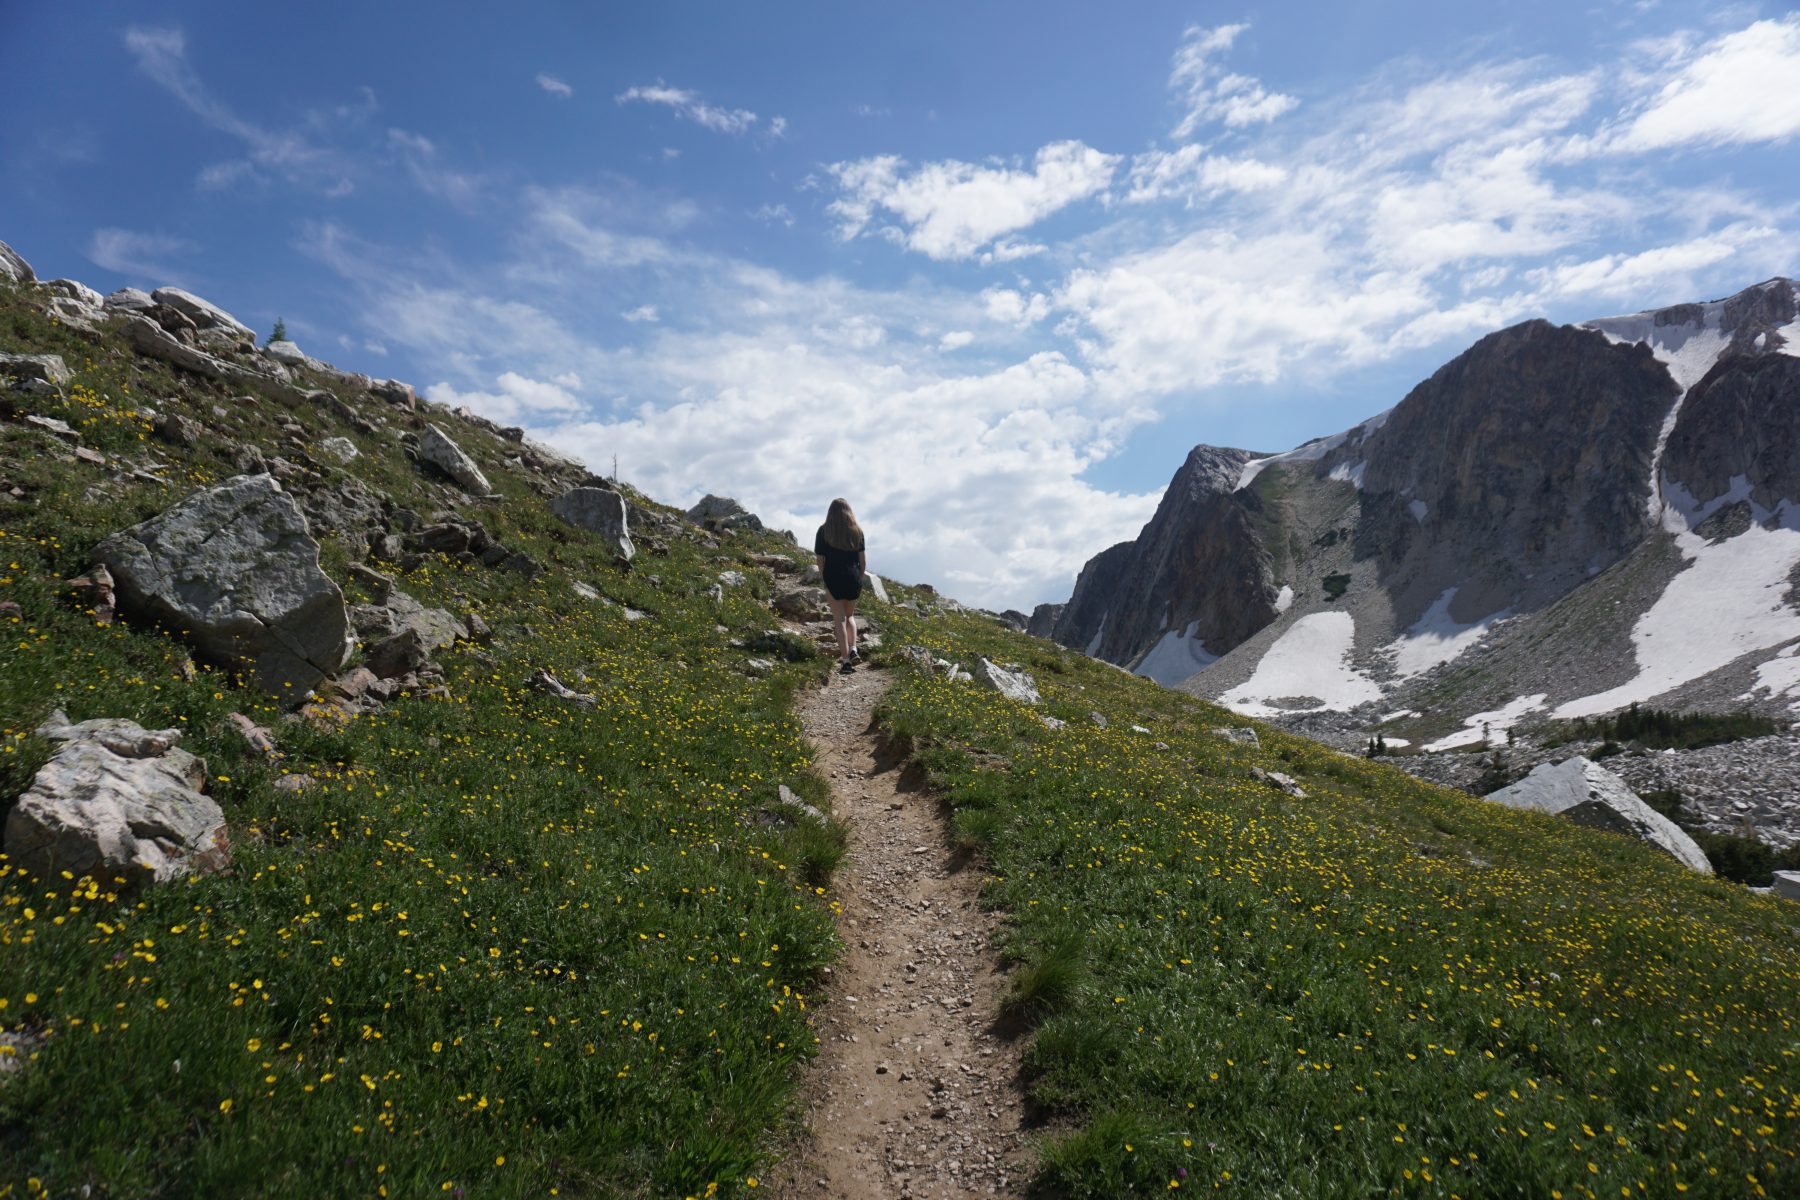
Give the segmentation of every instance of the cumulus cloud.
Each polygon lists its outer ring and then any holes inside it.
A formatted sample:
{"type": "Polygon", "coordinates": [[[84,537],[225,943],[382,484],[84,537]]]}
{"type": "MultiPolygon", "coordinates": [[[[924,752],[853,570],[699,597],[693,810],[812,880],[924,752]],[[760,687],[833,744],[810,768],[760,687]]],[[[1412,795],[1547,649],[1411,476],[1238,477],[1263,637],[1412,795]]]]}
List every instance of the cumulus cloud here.
{"type": "Polygon", "coordinates": [[[109,227],[96,230],[90,238],[86,251],[88,259],[103,268],[137,279],[161,283],[181,279],[182,270],[170,264],[196,250],[195,245],[185,239],[162,233],[134,231],[109,227]]]}
{"type": "Polygon", "coordinates": [[[1193,142],[1171,151],[1152,150],[1133,157],[1123,198],[1128,203],[1141,203],[1174,197],[1194,206],[1208,198],[1226,192],[1250,193],[1279,187],[1289,179],[1288,168],[1254,159],[1209,154],[1205,146],[1193,142]]]}
{"type": "Polygon", "coordinates": [[[645,304],[626,311],[621,314],[625,321],[635,323],[647,322],[654,323],[660,320],[658,306],[653,304],[645,304]]]}
{"type": "Polygon", "coordinates": [[[493,391],[476,390],[462,391],[447,382],[434,383],[426,388],[425,395],[431,401],[453,407],[467,407],[503,424],[540,424],[583,411],[583,404],[572,391],[581,386],[580,376],[568,372],[549,380],[536,380],[508,370],[497,377],[493,391]]]}
{"type": "MultiPolygon", "coordinates": [[[[841,194],[827,209],[838,221],[840,236],[847,241],[861,234],[881,211],[893,214],[904,228],[895,227],[896,236],[909,248],[938,260],[967,259],[1000,236],[1026,228],[1073,203],[1099,194],[1109,186],[1121,156],[1101,152],[1076,140],[1051,143],[1038,151],[1029,169],[1021,165],[984,166],[952,160],[928,163],[910,171],[902,158],[890,155],[834,164],[828,169],[841,194]]],[[[1019,253],[995,247],[1000,262],[1019,253]]]]}
{"type": "MultiPolygon", "coordinates": [[[[715,132],[736,135],[749,133],[760,119],[755,112],[744,109],[731,109],[703,101],[697,93],[688,89],[670,87],[660,81],[653,85],[632,87],[614,97],[617,104],[646,103],[666,106],[683,118],[715,132]]],[[[778,117],[771,133],[779,137],[785,128],[785,121],[778,117]]]]}
{"type": "Polygon", "coordinates": [[[1248,26],[1244,24],[1230,24],[1209,29],[1197,25],[1188,27],[1174,56],[1168,87],[1181,98],[1186,111],[1172,133],[1176,139],[1186,139],[1204,125],[1219,122],[1232,129],[1269,122],[1295,108],[1300,101],[1291,95],[1268,91],[1256,78],[1224,71],[1217,60],[1248,26]]]}
{"type": "Polygon", "coordinates": [[[1800,130],[1800,16],[1792,13],[1784,18],[1758,21],[1744,29],[1720,37],[1685,62],[1677,54],[1678,69],[1620,129],[1609,147],[1622,152],[1640,152],[1689,145],[1718,145],[1789,139],[1800,130]]]}
{"type": "Polygon", "coordinates": [[[971,331],[963,330],[957,330],[944,333],[939,340],[939,348],[947,351],[959,349],[968,345],[974,341],[974,335],[971,331]]]}
{"type": "Polygon", "coordinates": [[[547,93],[565,99],[572,97],[574,90],[571,85],[561,79],[544,72],[539,72],[536,77],[536,81],[539,87],[547,93]]]}

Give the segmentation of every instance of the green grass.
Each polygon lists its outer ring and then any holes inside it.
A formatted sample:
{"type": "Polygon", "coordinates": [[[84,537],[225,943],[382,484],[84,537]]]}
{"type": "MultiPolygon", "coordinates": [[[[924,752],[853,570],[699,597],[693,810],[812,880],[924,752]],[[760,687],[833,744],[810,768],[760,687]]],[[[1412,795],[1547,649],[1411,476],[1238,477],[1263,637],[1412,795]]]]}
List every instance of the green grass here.
{"type": "Polygon", "coordinates": [[[1399,772],[1264,727],[1260,752],[1209,732],[1241,718],[971,618],[895,613],[888,637],[968,662],[977,652],[1032,669],[1059,730],[993,693],[903,667],[879,717],[960,812],[969,805],[1000,818],[985,840],[988,901],[1005,912],[1019,996],[1040,993],[1038,969],[1078,934],[1087,984],[1040,1015],[1027,1055],[1032,1098],[1065,1134],[1045,1140],[1035,1187],[1042,1196],[1100,1198],[1218,1189],[1252,1197],[1794,1195],[1800,1188],[1800,1030],[1793,1001],[1800,984],[1800,909],[1691,873],[1643,844],[1425,785],[1399,772]],[[1249,777],[1253,765],[1294,774],[1310,795],[1299,801],[1249,777]]]}
{"type": "MultiPolygon", "coordinates": [[[[166,484],[121,479],[17,422],[0,419],[0,475],[29,498],[0,506],[0,597],[22,608],[0,622],[0,811],[26,786],[50,749],[30,733],[52,707],[182,729],[185,747],[204,756],[235,847],[231,873],[131,893],[90,879],[32,879],[0,858],[0,1028],[47,1034],[34,1062],[0,1085],[0,1195],[185,1196],[660,1196],[749,1194],[790,1116],[797,1067],[816,1050],[804,996],[837,949],[827,878],[843,852],[843,830],[807,820],[786,828],[759,819],[782,783],[819,798],[792,706],[793,692],[823,669],[802,653],[759,680],[727,644],[774,626],[752,588],[706,598],[717,571],[782,544],[773,538],[734,538],[715,550],[684,536],[623,572],[547,512],[545,501],[504,458],[511,446],[447,414],[435,413],[505,496],[466,510],[551,569],[540,580],[434,559],[398,579],[424,603],[485,615],[494,640],[444,652],[449,699],[408,698],[339,726],[283,720],[280,708],[203,663],[195,672],[180,641],[122,621],[101,629],[65,585],[100,538],[232,473],[237,442],[300,459],[313,440],[346,434],[365,452],[347,471],[321,469],[322,487],[353,480],[427,515],[454,497],[404,459],[395,434],[405,418],[366,396],[358,402],[397,426],[373,438],[346,428],[329,412],[181,378],[108,342],[95,346],[53,326],[0,288],[0,349],[62,352],[78,375],[66,399],[31,400],[25,410],[65,418],[106,455],[165,464],[166,484]],[[151,440],[138,397],[209,426],[201,445],[185,450],[151,440]],[[280,763],[252,760],[224,718],[235,709],[277,729],[280,763]],[[567,706],[524,685],[536,667],[602,699],[593,711],[567,706]],[[638,622],[572,593],[572,578],[653,616],[638,622]],[[295,796],[273,789],[281,772],[308,773],[319,786],[295,796]],[[291,420],[307,430],[296,446],[276,426],[291,420]]],[[[327,537],[323,559],[338,576],[357,546],[327,537]]]]}

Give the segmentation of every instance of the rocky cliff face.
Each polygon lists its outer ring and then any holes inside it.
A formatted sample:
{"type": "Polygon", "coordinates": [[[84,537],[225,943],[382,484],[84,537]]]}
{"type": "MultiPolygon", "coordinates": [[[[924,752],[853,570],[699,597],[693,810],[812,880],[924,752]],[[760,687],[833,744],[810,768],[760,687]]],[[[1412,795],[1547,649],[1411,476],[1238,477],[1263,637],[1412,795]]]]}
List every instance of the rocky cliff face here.
{"type": "Polygon", "coordinates": [[[1242,469],[1254,456],[1242,450],[1200,446],[1193,449],[1165,492],[1156,512],[1135,541],[1113,547],[1088,564],[1055,631],[1056,639],[1113,662],[1134,662],[1172,631],[1198,651],[1216,657],[1240,643],[1273,618],[1276,595],[1268,555],[1254,529],[1255,495],[1237,492],[1242,469]]]}
{"type": "Polygon", "coordinates": [[[1643,344],[1613,343],[1598,332],[1531,321],[1485,337],[1413,390],[1367,440],[1320,463],[1361,480],[1362,512],[1357,531],[1358,556],[1379,559],[1402,621],[1415,621],[1446,587],[1458,586],[1463,600],[1487,611],[1536,609],[1622,558],[1651,527],[1651,468],[1659,431],[1679,392],[1668,373],[1643,344]]]}
{"type": "Polygon", "coordinates": [[[1800,306],[1793,281],[1777,278],[1727,298],[1562,326],[1532,320],[1481,339],[1385,412],[1350,430],[1265,459],[1204,446],[1191,453],[1141,535],[1092,559],[1053,631],[1058,641],[1159,678],[1263,716],[1300,717],[1361,707],[1415,711],[1416,739],[1439,749],[1477,745],[1517,722],[1604,712],[1634,701],[1711,707],[1800,705],[1800,396],[1800,306]]]}

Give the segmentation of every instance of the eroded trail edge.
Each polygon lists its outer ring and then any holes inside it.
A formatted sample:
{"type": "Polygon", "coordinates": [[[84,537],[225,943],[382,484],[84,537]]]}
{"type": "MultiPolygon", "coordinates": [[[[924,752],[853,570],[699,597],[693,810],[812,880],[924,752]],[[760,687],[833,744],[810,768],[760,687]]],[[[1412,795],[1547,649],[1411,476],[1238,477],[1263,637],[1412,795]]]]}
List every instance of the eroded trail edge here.
{"type": "Polygon", "coordinates": [[[846,952],[815,1018],[822,1045],[807,1082],[810,1135],[782,1173],[777,1194],[799,1200],[858,1197],[929,1198],[1013,1194],[1025,1179],[1024,1102],[1019,1083],[1019,1046],[992,1028],[1005,981],[993,943],[997,919],[979,908],[980,867],[956,852],[944,808],[934,795],[904,786],[900,765],[882,760],[871,716],[889,682],[885,672],[862,669],[805,696],[798,708],[819,769],[831,785],[833,812],[849,829],[849,850],[834,879],[846,952]]]}

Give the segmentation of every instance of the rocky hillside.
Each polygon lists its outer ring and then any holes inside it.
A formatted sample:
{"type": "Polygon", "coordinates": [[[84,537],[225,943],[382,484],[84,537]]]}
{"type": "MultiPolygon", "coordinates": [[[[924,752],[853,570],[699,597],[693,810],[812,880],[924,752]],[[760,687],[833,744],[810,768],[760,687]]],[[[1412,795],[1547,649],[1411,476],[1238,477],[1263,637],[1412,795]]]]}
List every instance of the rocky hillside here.
{"type": "Polygon", "coordinates": [[[1800,425],[1800,317],[1794,282],[1776,278],[1726,299],[1561,327],[1535,320],[1486,336],[1389,409],[1348,431],[1269,458],[1200,446],[1178,472],[1162,505],[1138,538],[1093,558],[1052,629],[1056,640],[1251,714],[1351,736],[1382,730],[1394,747],[1470,748],[1498,741],[1512,725],[1610,712],[1633,702],[1710,710],[1750,705],[1789,719],[1800,704],[1800,425]]]}

